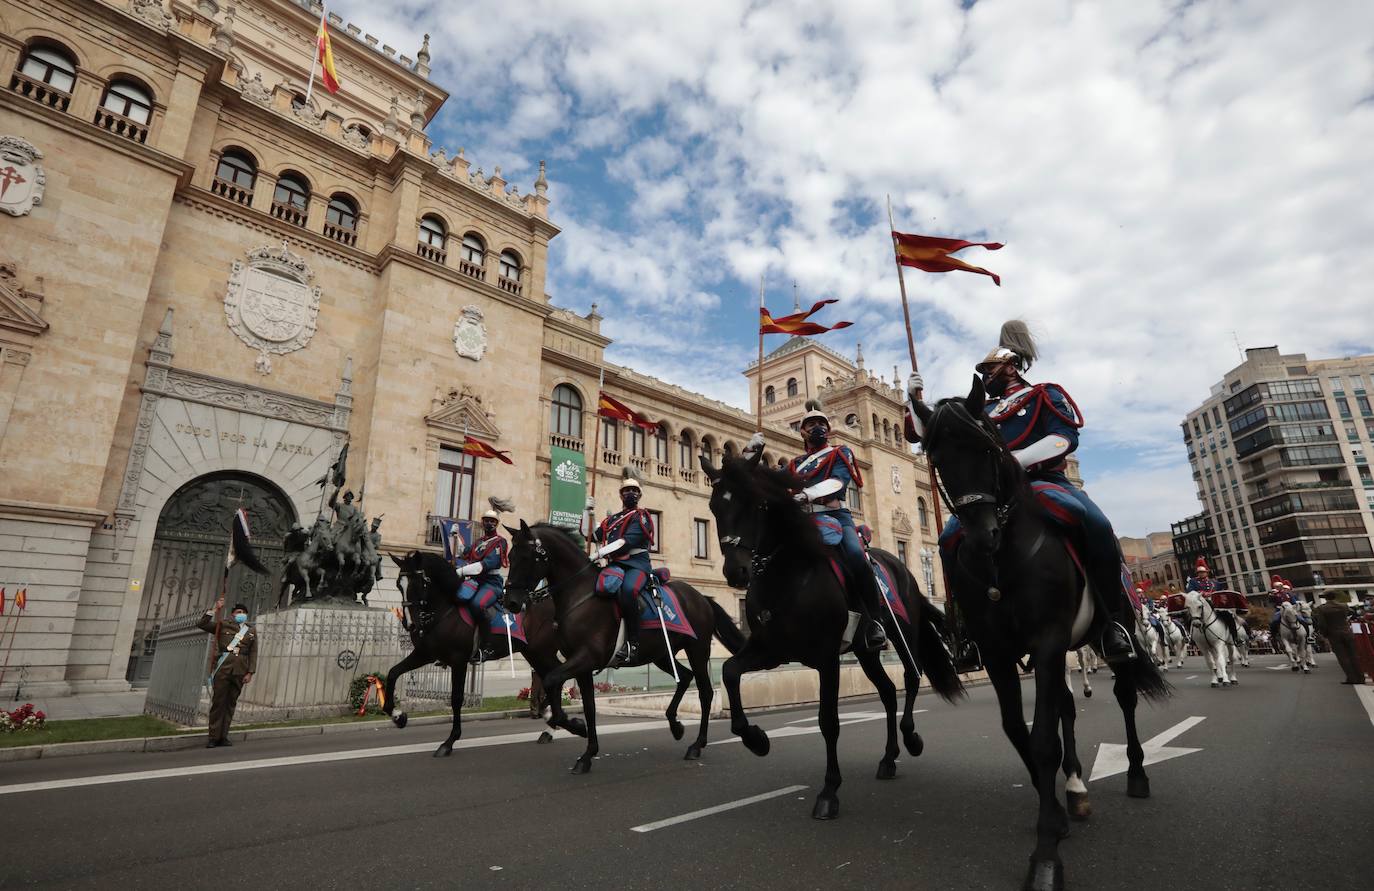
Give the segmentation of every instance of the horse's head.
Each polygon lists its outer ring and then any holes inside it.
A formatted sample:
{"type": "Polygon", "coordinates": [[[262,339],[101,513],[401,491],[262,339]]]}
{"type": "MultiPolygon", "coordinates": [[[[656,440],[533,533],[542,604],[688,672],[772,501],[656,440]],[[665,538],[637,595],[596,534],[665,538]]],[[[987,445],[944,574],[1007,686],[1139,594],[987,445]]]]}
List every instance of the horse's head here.
{"type": "Polygon", "coordinates": [[[504,592],[503,602],[508,611],[520,613],[530,601],[530,597],[541,581],[549,577],[552,560],[541,536],[522,519],[519,528],[505,527],[512,537],[508,556],[509,566],[504,592]]]}
{"type": "Polygon", "coordinates": [[[1191,618],[1201,621],[1205,614],[1206,603],[1199,592],[1195,591],[1190,591],[1185,593],[1184,598],[1186,608],[1191,618]]]}
{"type": "MultiPolygon", "coordinates": [[[[723,576],[730,586],[739,589],[747,588],[754,575],[770,557],[762,553],[770,515],[775,521],[786,519],[786,512],[798,513],[799,509],[790,493],[801,487],[793,474],[761,465],[762,449],[757,449],[748,458],[725,458],[717,469],[704,454],[699,459],[701,468],[712,484],[709,506],[716,520],[723,558],[723,576]]],[[[814,530],[808,521],[802,528],[814,535],[814,530]]]]}
{"type": "Polygon", "coordinates": [[[405,603],[417,606],[423,611],[434,612],[446,602],[452,603],[458,587],[458,577],[454,567],[438,555],[416,551],[411,551],[403,557],[391,556],[399,571],[396,584],[405,603]]]}
{"type": "Polygon", "coordinates": [[[1000,546],[1003,528],[1010,513],[1020,476],[1019,467],[1008,451],[998,430],[984,415],[986,396],[981,378],[975,375],[968,397],[941,399],[933,409],[921,402],[915,403],[915,411],[924,429],[922,440],[924,449],[937,470],[950,508],[962,526],[966,543],[979,555],[986,558],[993,556],[1000,546]]]}
{"type": "Polygon", "coordinates": [[[1283,621],[1290,625],[1296,623],[1299,612],[1297,607],[1293,602],[1289,601],[1280,605],[1280,613],[1283,621]]]}

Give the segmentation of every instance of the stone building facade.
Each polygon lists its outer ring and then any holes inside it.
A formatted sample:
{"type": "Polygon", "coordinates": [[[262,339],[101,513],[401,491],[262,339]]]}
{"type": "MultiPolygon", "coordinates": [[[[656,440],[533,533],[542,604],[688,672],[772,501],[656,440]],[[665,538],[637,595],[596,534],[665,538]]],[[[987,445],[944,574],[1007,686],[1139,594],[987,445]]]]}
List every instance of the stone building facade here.
{"type": "MultiPolygon", "coordinates": [[[[236,570],[222,579],[228,517],[236,505],[249,510],[264,557],[278,557],[282,532],[324,510],[317,481],[349,442],[349,480],[369,516],[381,515],[384,549],[436,548],[435,519],[479,513],[487,495],[511,496],[526,519],[547,518],[551,447],[577,447],[597,469],[603,508],[611,502],[619,464],[636,463],[647,480],[644,506],[663,511],[661,560],[736,613],[736,593],[725,588],[696,453],[738,451],[754,428],[751,414],[605,362],[599,316],[557,308],[545,292],[546,253],[554,236],[543,169],[525,192],[433,143],[426,128],[449,94],[430,79],[429,40],[409,58],[336,18],[332,30],[342,92],[305,94],[319,8],[294,0],[0,0],[0,482],[0,586],[27,587],[30,603],[15,632],[12,674],[34,695],[121,689],[146,677],[159,620],[203,608],[221,588],[262,608],[276,602],[276,582],[236,570]],[[593,440],[597,383],[603,369],[606,390],[664,425],[659,437],[593,440]],[[511,453],[514,466],[465,458],[454,451],[468,433],[511,453]],[[560,430],[574,411],[575,394],[579,436],[560,430]]],[[[784,391],[798,361],[807,363],[804,391],[828,398],[868,480],[860,506],[880,545],[903,550],[917,576],[935,533],[924,463],[891,433],[901,419],[900,394],[854,363],[805,340],[779,349],[762,367],[766,379],[784,391]]],[[[788,397],[766,406],[771,455],[791,454],[801,402],[788,397]]],[[[395,602],[395,587],[386,579],[372,603],[395,602]]]]}

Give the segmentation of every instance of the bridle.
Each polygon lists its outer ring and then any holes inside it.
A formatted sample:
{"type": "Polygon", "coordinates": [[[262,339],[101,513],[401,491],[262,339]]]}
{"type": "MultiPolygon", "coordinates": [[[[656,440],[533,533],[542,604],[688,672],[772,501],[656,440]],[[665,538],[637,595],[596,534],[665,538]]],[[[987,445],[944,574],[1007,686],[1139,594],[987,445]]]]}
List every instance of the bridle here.
{"type": "Polygon", "coordinates": [[[961,426],[974,432],[987,448],[985,454],[991,464],[993,485],[991,492],[974,491],[952,498],[939,474],[935,475],[936,487],[949,512],[967,526],[966,512],[968,508],[980,505],[990,506],[995,510],[996,526],[999,530],[1004,528],[1017,505],[1015,492],[1004,503],[1003,498],[1003,470],[1005,447],[998,437],[982,423],[969,416],[967,420],[957,412],[950,414],[951,410],[947,404],[938,406],[926,426],[925,447],[928,456],[936,438],[936,425],[948,415],[958,421],[961,426]]]}
{"type": "MultiPolygon", "coordinates": [[[[505,587],[506,594],[523,600],[521,609],[540,602],[552,596],[554,590],[568,584],[590,570],[598,568],[596,561],[590,561],[583,567],[565,578],[553,583],[548,581],[550,560],[549,554],[538,535],[531,536],[534,561],[534,577],[541,579],[533,588],[513,585],[508,581],[505,587]]],[[[590,594],[562,611],[565,615],[591,598],[590,594]]]]}
{"type": "MultiPolygon", "coordinates": [[[[1211,631],[1211,625],[1220,623],[1217,617],[1216,609],[1212,607],[1212,614],[1209,618],[1206,611],[1210,606],[1199,594],[1198,598],[1199,608],[1197,618],[1202,627],[1205,636],[1209,636],[1214,640],[1223,644],[1229,643],[1226,637],[1217,635],[1211,631]]],[[[1191,617],[1191,607],[1189,611],[1191,617]]]]}
{"type": "MultiPolygon", "coordinates": [[[[752,541],[745,543],[742,535],[721,535],[718,540],[723,549],[728,547],[748,552],[750,559],[751,579],[763,575],[782,549],[782,543],[766,554],[759,554],[759,546],[762,536],[762,530],[766,522],[769,502],[761,499],[755,507],[755,512],[757,519],[751,536],[752,541]]],[[[722,497],[728,500],[734,495],[733,491],[727,489],[722,497]]],[[[723,478],[712,482],[713,489],[722,484],[723,478]]]]}

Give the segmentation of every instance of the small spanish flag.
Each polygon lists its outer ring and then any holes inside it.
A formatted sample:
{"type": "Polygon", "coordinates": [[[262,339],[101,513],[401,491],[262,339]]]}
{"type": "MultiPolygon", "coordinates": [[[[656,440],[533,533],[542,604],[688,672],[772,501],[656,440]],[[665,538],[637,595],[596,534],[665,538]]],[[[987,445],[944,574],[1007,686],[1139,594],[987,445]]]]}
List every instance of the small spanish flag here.
{"type": "Polygon", "coordinates": [[[854,323],[848,321],[842,321],[830,326],[826,326],[808,321],[809,317],[825,306],[839,301],[835,299],[826,299],[815,303],[809,310],[774,319],[765,307],[760,307],[760,334],[814,335],[849,327],[854,323]]]}
{"type": "Polygon", "coordinates": [[[336,93],[340,90],[340,86],[332,52],[332,44],[327,25],[327,14],[323,9],[317,36],[317,60],[320,64],[322,83],[331,94],[336,93]]]}
{"type": "Polygon", "coordinates": [[[16,594],[14,600],[14,604],[17,610],[22,612],[26,606],[27,600],[27,589],[26,587],[19,590],[16,594]]]}
{"type": "Polygon", "coordinates": [[[509,465],[513,465],[513,461],[508,456],[509,452],[499,451],[489,444],[469,436],[465,436],[462,451],[466,454],[481,458],[495,458],[509,465]]]}
{"type": "Polygon", "coordinates": [[[597,414],[604,417],[624,422],[648,431],[657,431],[658,425],[628,407],[624,404],[602,391],[599,395],[598,409],[597,414]]]}
{"type": "Polygon", "coordinates": [[[959,239],[899,233],[893,230],[892,235],[898,264],[933,273],[940,273],[959,270],[983,274],[991,277],[995,284],[1000,286],[1000,277],[986,269],[972,265],[950,255],[967,247],[977,246],[996,251],[1004,246],[1000,243],[976,243],[959,239]]]}

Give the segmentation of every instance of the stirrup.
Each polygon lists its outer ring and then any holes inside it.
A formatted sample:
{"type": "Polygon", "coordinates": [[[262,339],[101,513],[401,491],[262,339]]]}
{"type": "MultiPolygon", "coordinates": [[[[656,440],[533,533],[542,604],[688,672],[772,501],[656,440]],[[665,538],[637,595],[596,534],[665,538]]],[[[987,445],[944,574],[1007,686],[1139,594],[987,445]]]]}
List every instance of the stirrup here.
{"type": "Polygon", "coordinates": [[[622,666],[635,660],[639,654],[639,647],[638,643],[627,639],[620,649],[616,653],[613,659],[613,664],[617,666],[622,666]]]}
{"type": "Polygon", "coordinates": [[[1119,621],[1111,620],[1101,635],[1100,645],[1102,649],[1104,659],[1110,664],[1118,664],[1132,661],[1137,658],[1136,646],[1131,634],[1119,621]],[[1124,655],[1119,654],[1109,655],[1107,651],[1106,643],[1110,631],[1113,626],[1120,630],[1127,644],[1128,654],[1124,655]]]}

